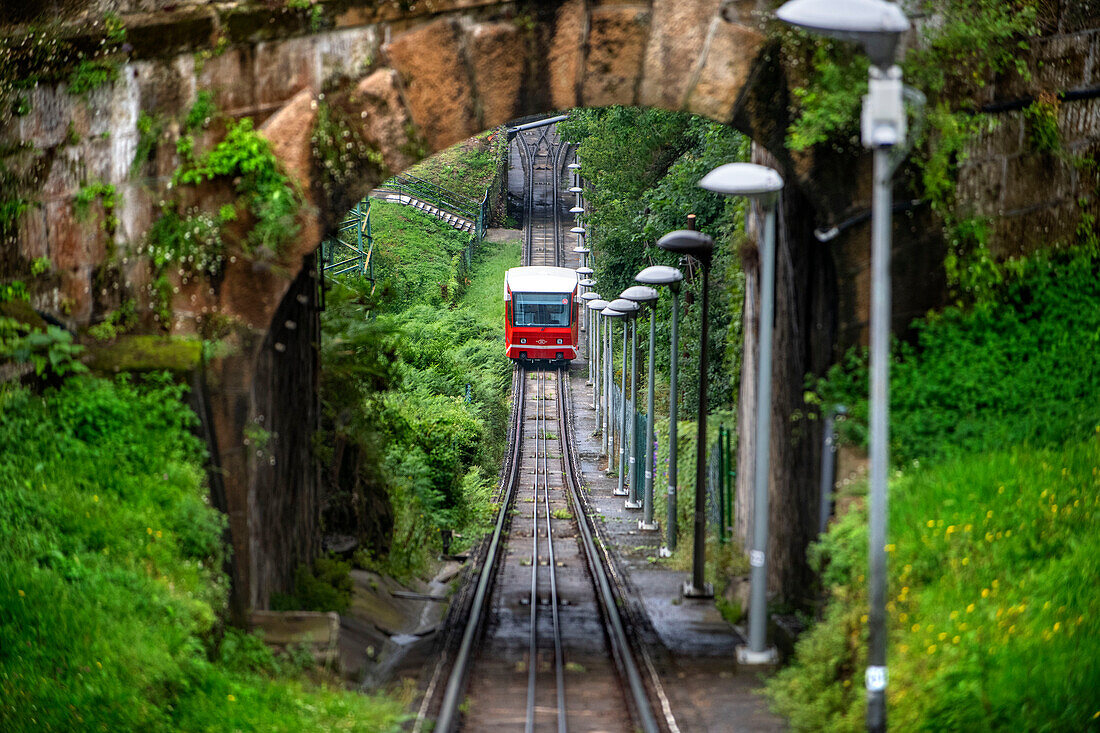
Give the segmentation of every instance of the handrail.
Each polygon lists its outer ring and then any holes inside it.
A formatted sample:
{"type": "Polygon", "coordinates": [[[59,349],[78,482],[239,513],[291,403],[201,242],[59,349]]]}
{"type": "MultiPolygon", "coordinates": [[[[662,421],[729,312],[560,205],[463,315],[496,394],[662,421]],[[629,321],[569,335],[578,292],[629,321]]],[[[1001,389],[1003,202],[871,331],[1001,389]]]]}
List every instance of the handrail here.
{"type": "Polygon", "coordinates": [[[399,193],[407,193],[440,209],[447,209],[452,213],[461,215],[474,222],[478,218],[480,202],[462,194],[458,193],[432,182],[412,176],[400,175],[389,179],[378,186],[378,190],[387,190],[399,193]]]}

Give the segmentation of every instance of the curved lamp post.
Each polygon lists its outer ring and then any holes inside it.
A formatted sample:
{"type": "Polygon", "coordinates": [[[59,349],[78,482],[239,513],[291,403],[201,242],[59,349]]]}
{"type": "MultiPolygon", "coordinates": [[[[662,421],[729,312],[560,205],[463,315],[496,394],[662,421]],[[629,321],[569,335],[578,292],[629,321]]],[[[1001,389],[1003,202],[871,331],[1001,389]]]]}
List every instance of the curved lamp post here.
{"type": "Polygon", "coordinates": [[[713,598],[713,588],[705,580],[705,499],[707,394],[709,291],[708,282],[714,244],[709,236],[695,230],[676,230],[661,237],[657,244],[661,249],[694,258],[700,263],[702,271],[702,296],[700,340],[697,425],[695,502],[693,522],[693,558],[691,579],[683,586],[683,596],[690,598],[713,598]]]}
{"type": "Polygon", "coordinates": [[[628,428],[628,422],[626,405],[628,400],[627,383],[627,375],[629,370],[631,388],[630,403],[632,407],[636,404],[636,318],[641,307],[633,301],[621,297],[610,302],[609,307],[624,314],[623,351],[620,439],[619,483],[614,495],[627,497],[626,508],[641,508],[632,489],[633,483],[634,464],[633,445],[627,448],[634,430],[628,428]],[[627,362],[628,352],[631,357],[629,369],[627,362]]]}
{"type": "Polygon", "coordinates": [[[678,358],[678,331],[679,291],[683,275],[677,268],[661,265],[647,267],[634,277],[637,282],[653,286],[657,285],[668,286],[672,294],[672,319],[670,381],[670,389],[669,460],[666,531],[666,544],[668,552],[675,551],[677,544],[678,524],[676,511],[677,499],[677,458],[678,386],[677,382],[678,358]]]}
{"type": "MultiPolygon", "coordinates": [[[[585,356],[588,360],[588,378],[587,383],[592,385],[592,360],[596,353],[596,349],[592,344],[593,334],[596,333],[597,325],[592,319],[592,311],[587,305],[600,297],[600,294],[590,290],[585,293],[581,293],[581,300],[584,301],[584,318],[588,323],[588,337],[584,341],[584,346],[585,356]]],[[[596,285],[596,280],[588,280],[588,287],[590,288],[596,285]]],[[[581,286],[587,281],[581,280],[581,286]]]]}
{"type": "Polygon", "coordinates": [[[765,212],[765,222],[761,272],[761,308],[759,318],[759,355],[757,375],[756,444],[754,478],[754,534],[750,553],[751,583],[749,618],[749,645],[737,648],[738,662],[742,664],[772,664],[778,661],[778,653],[775,647],[766,647],[766,597],[767,575],[766,553],[768,540],[768,483],[770,475],[770,435],[771,401],[775,271],[775,211],[783,180],[772,168],[748,163],[733,163],[720,166],[711,171],[699,181],[698,185],[707,190],[731,196],[744,196],[758,201],[765,212]]]}
{"type": "MultiPolygon", "coordinates": [[[[658,531],[659,525],[654,521],[653,510],[654,438],[654,377],[655,319],[658,294],[655,289],[646,285],[634,285],[623,291],[622,297],[635,301],[641,305],[646,303],[650,304],[649,315],[649,341],[647,383],[647,422],[644,446],[645,450],[644,483],[642,500],[643,510],[643,519],[638,522],[638,529],[644,531],[658,531]]],[[[639,440],[636,434],[635,441],[639,440]]]]}
{"type": "Polygon", "coordinates": [[[888,440],[890,282],[889,271],[892,202],[890,180],[897,161],[895,147],[905,142],[906,128],[901,69],[892,63],[902,34],[909,30],[909,21],[899,6],[884,0],[790,0],[775,13],[783,21],[818,34],[862,44],[871,60],[868,94],[864,98],[861,129],[863,145],[874,150],[874,174],[872,216],[872,294],[870,340],[870,410],[869,563],[869,652],[865,683],[868,697],[867,728],[875,733],[886,730],[886,560],[888,440]]]}

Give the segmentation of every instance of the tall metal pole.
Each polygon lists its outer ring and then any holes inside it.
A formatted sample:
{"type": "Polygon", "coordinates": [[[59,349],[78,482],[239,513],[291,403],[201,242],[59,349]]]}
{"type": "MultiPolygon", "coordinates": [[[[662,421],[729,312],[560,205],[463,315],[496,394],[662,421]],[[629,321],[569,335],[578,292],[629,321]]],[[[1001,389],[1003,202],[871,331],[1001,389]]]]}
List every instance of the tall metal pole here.
{"type": "Polygon", "coordinates": [[[654,391],[655,381],[655,324],[657,300],[650,301],[648,366],[647,377],[647,421],[645,443],[645,461],[643,504],[643,519],[639,524],[639,530],[654,531],[659,529],[658,523],[654,521],[654,485],[654,433],[655,411],[654,403],[655,399],[654,391]]]}
{"type": "Polygon", "coordinates": [[[627,379],[627,363],[629,335],[629,315],[622,317],[623,325],[623,338],[621,398],[619,402],[621,410],[621,415],[619,435],[619,460],[618,487],[613,493],[617,496],[627,496],[630,492],[625,488],[626,472],[626,451],[627,419],[626,415],[627,379]]]}
{"type": "Polygon", "coordinates": [[[709,283],[710,257],[701,260],[702,281],[700,346],[699,363],[696,450],[696,473],[693,532],[693,558],[691,588],[685,591],[685,595],[691,597],[713,597],[713,591],[705,581],[705,544],[706,522],[705,502],[706,488],[706,442],[708,347],[709,283]]]}
{"type": "Polygon", "coordinates": [[[592,326],[588,336],[593,339],[593,343],[589,353],[589,381],[593,387],[593,408],[595,413],[597,427],[600,423],[599,402],[599,376],[597,368],[599,361],[599,353],[601,344],[600,339],[600,331],[601,333],[600,321],[595,312],[590,309],[590,315],[592,326]]]}
{"type": "Polygon", "coordinates": [[[775,201],[762,201],[765,211],[765,226],[761,273],[761,310],[759,324],[759,361],[757,373],[756,455],[754,465],[754,536],[750,554],[751,578],[749,629],[749,649],[741,654],[743,661],[759,663],[772,660],[775,650],[766,649],[766,605],[768,521],[768,487],[770,471],[770,432],[772,377],[772,351],[774,311],[775,267],[775,201]]]}
{"type": "Polygon", "coordinates": [[[886,628],[886,537],[888,509],[887,475],[888,467],[889,345],[891,293],[890,273],[891,219],[892,196],[890,181],[892,171],[891,146],[879,146],[874,149],[874,184],[872,214],[872,294],[870,348],[870,464],[869,529],[869,578],[870,590],[868,667],[866,681],[868,700],[867,724],[870,731],[877,733],[886,730],[886,706],[885,702],[887,641],[886,628]]]}
{"type": "Polygon", "coordinates": [[[677,549],[678,529],[677,504],[678,468],[677,464],[678,418],[678,341],[679,295],[680,284],[676,281],[670,285],[672,296],[671,355],[670,378],[670,398],[669,450],[667,540],[668,550],[673,551],[677,549]]]}
{"type": "Polygon", "coordinates": [[[610,466],[609,442],[610,420],[609,415],[610,411],[609,406],[610,383],[609,366],[612,357],[611,348],[612,342],[611,337],[612,327],[611,318],[604,318],[603,340],[603,359],[601,377],[601,428],[602,434],[601,438],[603,455],[608,456],[608,462],[610,466]]]}
{"type": "Polygon", "coordinates": [[[629,429],[630,445],[628,453],[629,483],[629,497],[624,504],[626,509],[638,509],[642,507],[641,498],[638,491],[638,467],[636,461],[636,457],[639,440],[638,427],[637,402],[637,319],[640,310],[631,316],[631,391],[630,395],[631,413],[631,424],[629,429]]]}

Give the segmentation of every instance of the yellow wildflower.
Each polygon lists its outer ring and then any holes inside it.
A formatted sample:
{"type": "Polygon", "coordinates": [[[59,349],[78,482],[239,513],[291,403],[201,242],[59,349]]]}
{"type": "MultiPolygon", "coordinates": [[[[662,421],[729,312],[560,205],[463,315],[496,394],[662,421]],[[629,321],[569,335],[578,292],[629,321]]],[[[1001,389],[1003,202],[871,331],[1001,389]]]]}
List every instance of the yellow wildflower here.
{"type": "Polygon", "coordinates": [[[961,638],[959,635],[955,635],[952,640],[953,645],[954,644],[958,644],[959,643],[961,638]]]}
{"type": "Polygon", "coordinates": [[[927,653],[930,655],[936,652],[937,646],[934,644],[930,644],[927,649],[927,653]]]}
{"type": "Polygon", "coordinates": [[[975,604],[973,603],[969,603],[966,609],[966,612],[969,613],[973,612],[975,608],[975,604]]]}
{"type": "Polygon", "coordinates": [[[25,593],[24,590],[20,589],[17,590],[19,597],[25,597],[25,593]]]}
{"type": "Polygon", "coordinates": [[[234,702],[236,701],[236,697],[232,694],[228,694],[226,699],[230,702],[234,702]]]}

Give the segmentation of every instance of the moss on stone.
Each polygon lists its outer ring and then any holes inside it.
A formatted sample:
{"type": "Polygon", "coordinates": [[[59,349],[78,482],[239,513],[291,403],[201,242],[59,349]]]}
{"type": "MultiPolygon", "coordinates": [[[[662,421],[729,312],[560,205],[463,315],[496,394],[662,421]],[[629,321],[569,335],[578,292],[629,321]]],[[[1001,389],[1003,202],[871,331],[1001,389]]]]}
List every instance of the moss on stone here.
{"type": "Polygon", "coordinates": [[[197,367],[201,359],[202,345],[200,340],[149,335],[132,335],[121,337],[110,343],[89,345],[83,360],[91,370],[105,374],[113,374],[125,371],[156,371],[187,372],[197,367]]]}

